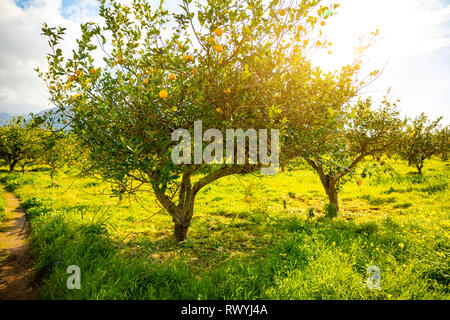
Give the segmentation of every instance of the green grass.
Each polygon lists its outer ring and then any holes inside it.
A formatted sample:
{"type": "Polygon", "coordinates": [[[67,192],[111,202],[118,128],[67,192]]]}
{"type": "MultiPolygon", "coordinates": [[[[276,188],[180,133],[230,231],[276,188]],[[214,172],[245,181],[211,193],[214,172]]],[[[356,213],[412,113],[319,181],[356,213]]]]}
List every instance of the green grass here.
{"type": "Polygon", "coordinates": [[[448,186],[450,169],[448,164],[431,160],[423,178],[411,173],[413,169],[400,162],[391,164],[396,170],[395,176],[383,175],[364,181],[362,186],[348,182],[340,194],[341,211],[335,220],[324,218],[326,199],[317,177],[310,171],[304,170],[263,177],[252,176],[223,178],[206,187],[198,195],[188,240],[178,244],[172,237],[172,220],[166,213],[155,214],[159,209],[151,192],[145,190],[119,204],[117,198],[112,198],[109,186],[96,180],[76,177],[71,169],[56,178],[57,186],[53,186],[48,173],[39,169],[23,175],[0,174],[0,181],[21,198],[32,226],[31,240],[36,262],[36,280],[40,285],[41,298],[48,299],[449,299],[450,271],[448,259],[450,253],[449,234],[450,192],[448,186]],[[70,265],[78,265],[81,270],[81,290],[68,290],[66,268],[70,265]],[[368,290],[365,283],[369,276],[366,271],[371,264],[381,268],[381,290],[368,290]],[[246,194],[252,195],[251,204],[243,200],[246,194]]]}

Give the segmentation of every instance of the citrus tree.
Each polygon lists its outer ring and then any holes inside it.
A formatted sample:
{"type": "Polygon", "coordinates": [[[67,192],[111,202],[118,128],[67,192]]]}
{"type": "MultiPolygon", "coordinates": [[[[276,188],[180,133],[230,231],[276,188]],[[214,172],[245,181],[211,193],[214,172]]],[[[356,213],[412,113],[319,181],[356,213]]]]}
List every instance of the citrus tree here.
{"type": "MultiPolygon", "coordinates": [[[[314,107],[324,97],[318,97],[305,106],[289,105],[297,100],[298,93],[294,89],[310,83],[313,71],[308,59],[309,53],[320,47],[328,47],[327,42],[321,38],[321,28],[335,7],[322,6],[320,1],[303,1],[294,5],[292,1],[233,0],[197,2],[179,1],[179,10],[171,13],[162,4],[155,8],[146,2],[135,1],[128,7],[113,1],[100,1],[101,24],[88,23],[81,25],[82,35],[71,57],[64,57],[60,44],[66,30],[43,25],[43,34],[48,37],[51,52],[48,56],[49,70],[38,74],[47,82],[52,101],[63,119],[69,119],[68,123],[89,154],[89,170],[101,173],[105,180],[121,181],[121,194],[127,186],[131,192],[140,187],[150,186],[162,207],[173,217],[175,239],[185,240],[194,211],[195,196],[203,187],[224,176],[254,172],[267,164],[262,161],[251,162],[247,147],[243,163],[233,164],[216,154],[216,161],[208,164],[198,162],[175,164],[170,157],[176,145],[172,139],[173,130],[184,128],[192,134],[195,121],[201,121],[204,129],[214,128],[224,133],[226,129],[279,129],[283,134],[289,113],[282,112],[297,107],[308,109],[309,115],[315,114],[314,107]],[[103,55],[103,61],[98,60],[98,55],[103,55]]],[[[202,141],[191,142],[192,149],[203,151],[209,147],[202,141]]],[[[312,118],[306,114],[296,122],[305,124],[312,118]]],[[[269,134],[269,147],[273,142],[269,134]]]]}
{"type": "Polygon", "coordinates": [[[50,174],[52,180],[54,176],[63,166],[72,162],[74,157],[76,142],[73,136],[69,133],[62,131],[41,130],[41,137],[39,142],[40,148],[40,153],[38,159],[40,163],[48,165],[50,168],[50,174]]]}
{"type": "MultiPolygon", "coordinates": [[[[351,104],[348,99],[356,95],[358,87],[352,87],[356,90],[349,90],[347,94],[336,97],[322,106],[324,112],[317,114],[316,122],[300,126],[293,124],[290,128],[292,132],[291,144],[300,143],[294,151],[299,152],[299,156],[305,160],[318,175],[328,197],[329,203],[326,213],[331,217],[335,217],[339,211],[338,193],[342,188],[343,184],[353,177],[360,186],[363,181],[355,176],[355,171],[360,163],[367,157],[373,155],[378,155],[396,146],[401,136],[402,121],[400,121],[396,103],[391,103],[386,96],[379,107],[373,108],[371,99],[358,99],[357,103],[351,104]]],[[[364,172],[363,177],[368,173],[364,172]]]]}
{"type": "Polygon", "coordinates": [[[11,122],[0,128],[0,157],[8,166],[10,171],[13,171],[17,164],[21,165],[22,172],[24,172],[26,165],[33,163],[38,155],[38,133],[36,128],[33,123],[29,122],[28,124],[24,117],[16,117],[11,120],[11,122]]]}
{"type": "Polygon", "coordinates": [[[406,130],[403,135],[401,144],[399,146],[399,153],[405,161],[406,159],[410,166],[415,166],[419,174],[422,174],[425,159],[429,159],[434,155],[441,154],[448,144],[448,140],[446,128],[442,128],[440,124],[442,117],[432,121],[423,112],[414,119],[410,120],[406,130]]]}

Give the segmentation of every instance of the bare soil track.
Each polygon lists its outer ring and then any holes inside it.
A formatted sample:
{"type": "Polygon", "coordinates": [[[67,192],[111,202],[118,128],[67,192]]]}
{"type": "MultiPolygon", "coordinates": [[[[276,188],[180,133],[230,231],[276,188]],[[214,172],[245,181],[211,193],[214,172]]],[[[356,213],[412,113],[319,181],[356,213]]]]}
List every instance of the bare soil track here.
{"type": "Polygon", "coordinates": [[[31,286],[31,282],[33,279],[33,261],[31,256],[27,237],[29,224],[25,217],[24,212],[21,208],[19,200],[11,193],[5,193],[6,206],[5,219],[0,224],[0,300],[28,300],[37,298],[37,289],[31,286]]]}

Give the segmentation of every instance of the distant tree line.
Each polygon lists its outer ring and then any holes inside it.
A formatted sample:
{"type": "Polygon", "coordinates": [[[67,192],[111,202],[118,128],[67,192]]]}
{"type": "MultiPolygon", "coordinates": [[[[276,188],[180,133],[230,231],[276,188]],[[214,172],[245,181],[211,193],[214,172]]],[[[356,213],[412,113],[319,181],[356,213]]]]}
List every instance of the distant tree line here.
{"type": "Polygon", "coordinates": [[[49,128],[41,126],[33,119],[27,121],[24,117],[14,117],[12,120],[0,128],[0,160],[2,164],[7,166],[11,173],[18,165],[21,169],[21,173],[25,173],[25,167],[31,164],[48,165],[50,168],[50,174],[52,178],[59,169],[73,160],[73,154],[76,144],[74,139],[70,132],[62,130],[53,130],[49,128]]]}

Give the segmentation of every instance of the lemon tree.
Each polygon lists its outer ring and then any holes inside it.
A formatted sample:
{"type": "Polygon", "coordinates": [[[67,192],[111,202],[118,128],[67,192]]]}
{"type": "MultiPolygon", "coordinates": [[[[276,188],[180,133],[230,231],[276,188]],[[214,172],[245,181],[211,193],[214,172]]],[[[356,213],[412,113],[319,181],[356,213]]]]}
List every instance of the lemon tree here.
{"type": "MultiPolygon", "coordinates": [[[[360,163],[367,157],[371,155],[378,155],[396,148],[400,142],[404,123],[400,120],[397,105],[398,101],[390,102],[387,95],[379,105],[375,107],[371,98],[363,99],[357,97],[361,82],[355,82],[346,90],[336,90],[334,96],[325,92],[321,93],[329,98],[321,101],[322,112],[316,114],[312,122],[304,124],[296,122],[290,125],[289,144],[296,146],[290,150],[299,154],[318,175],[329,200],[329,204],[327,208],[327,214],[331,217],[335,217],[339,211],[338,193],[344,183],[353,178],[359,186],[362,182],[361,178],[355,175],[355,171],[360,163]],[[356,104],[351,102],[352,98],[358,99],[356,104]]],[[[363,179],[368,172],[363,172],[362,177],[363,179]]]]}
{"type": "Polygon", "coordinates": [[[34,162],[39,157],[39,129],[34,124],[32,120],[27,122],[25,118],[20,116],[14,118],[8,123],[2,127],[0,127],[0,159],[8,165],[10,171],[12,172],[18,164],[24,172],[26,166],[34,162]]]}
{"type": "MultiPolygon", "coordinates": [[[[77,41],[78,46],[71,56],[64,56],[60,46],[66,29],[43,25],[43,33],[48,39],[52,51],[48,56],[49,70],[38,73],[47,83],[53,102],[62,118],[69,119],[68,123],[89,155],[90,170],[101,173],[105,180],[121,182],[120,192],[133,192],[139,187],[151,186],[160,204],[173,218],[175,239],[185,240],[194,211],[194,204],[197,193],[208,184],[227,175],[251,173],[259,169],[262,163],[237,165],[218,163],[214,165],[195,164],[175,166],[170,157],[174,144],[170,139],[174,129],[183,128],[192,131],[194,122],[201,120],[204,128],[213,128],[224,131],[228,128],[285,130],[289,116],[297,117],[296,121],[305,125],[314,118],[315,108],[323,97],[303,105],[298,104],[298,95],[306,91],[294,91],[312,81],[313,71],[308,59],[313,50],[330,45],[321,36],[320,29],[331,7],[322,5],[320,1],[303,1],[295,6],[289,1],[232,0],[200,2],[180,1],[177,11],[168,11],[162,1],[160,7],[153,7],[147,2],[133,1],[129,7],[114,1],[99,1],[101,22],[81,24],[82,37],[77,41]],[[307,110],[300,119],[294,111],[295,107],[307,110]]],[[[349,76],[344,72],[341,77],[349,76]]]]}
{"type": "Polygon", "coordinates": [[[410,166],[415,166],[419,174],[422,174],[422,170],[426,159],[430,159],[433,155],[444,154],[446,149],[448,146],[448,128],[443,128],[440,123],[443,117],[441,117],[433,121],[428,118],[423,112],[414,119],[410,119],[407,128],[404,133],[401,144],[399,146],[399,153],[403,159],[408,161],[410,166]]]}

